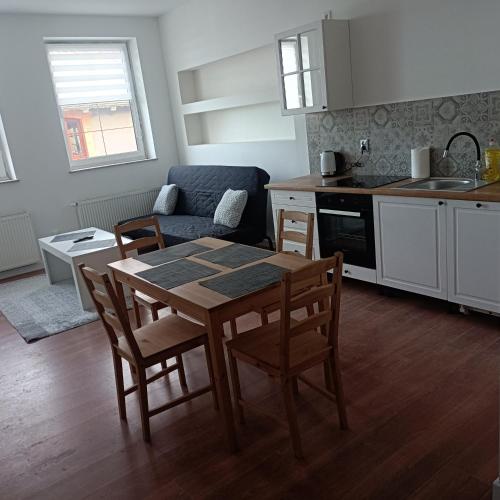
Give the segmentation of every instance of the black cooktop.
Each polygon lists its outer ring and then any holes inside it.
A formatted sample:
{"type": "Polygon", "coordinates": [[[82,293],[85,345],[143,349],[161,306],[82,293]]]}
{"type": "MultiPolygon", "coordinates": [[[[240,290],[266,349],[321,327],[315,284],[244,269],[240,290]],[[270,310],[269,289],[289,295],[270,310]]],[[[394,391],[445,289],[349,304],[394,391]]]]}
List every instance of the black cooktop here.
{"type": "Polygon", "coordinates": [[[323,179],[318,187],[349,187],[370,189],[382,186],[409,178],[406,176],[388,176],[366,175],[364,176],[355,176],[341,179],[329,178],[323,179]]]}

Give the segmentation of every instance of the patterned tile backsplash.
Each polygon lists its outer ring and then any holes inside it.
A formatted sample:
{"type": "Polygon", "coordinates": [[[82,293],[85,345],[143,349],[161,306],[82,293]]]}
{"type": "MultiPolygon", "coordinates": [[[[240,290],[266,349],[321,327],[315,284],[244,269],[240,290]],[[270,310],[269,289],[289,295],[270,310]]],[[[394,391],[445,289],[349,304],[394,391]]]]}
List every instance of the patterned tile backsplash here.
{"type": "Polygon", "coordinates": [[[473,142],[468,137],[460,137],[454,142],[446,159],[441,158],[448,139],[457,131],[469,131],[477,137],[481,145],[484,165],[484,151],[491,137],[495,138],[500,145],[500,91],[496,91],[457,96],[358,108],[331,112],[317,113],[306,115],[309,160],[311,173],[320,172],[320,153],[327,148],[342,152],[346,157],[347,162],[355,162],[359,157],[359,141],[366,138],[370,139],[370,152],[361,158],[362,167],[358,169],[359,174],[372,174],[411,175],[411,148],[428,145],[431,149],[431,176],[445,176],[470,177],[474,175],[475,149],[473,142]]]}

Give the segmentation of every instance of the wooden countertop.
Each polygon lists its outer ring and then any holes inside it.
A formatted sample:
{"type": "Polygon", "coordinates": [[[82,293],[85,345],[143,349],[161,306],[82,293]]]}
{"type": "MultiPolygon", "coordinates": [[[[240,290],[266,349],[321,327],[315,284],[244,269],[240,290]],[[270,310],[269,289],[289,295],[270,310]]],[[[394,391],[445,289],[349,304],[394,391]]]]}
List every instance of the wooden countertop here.
{"type": "MultiPolygon", "coordinates": [[[[321,186],[322,178],[320,175],[316,174],[296,178],[280,182],[272,183],[265,186],[268,190],[303,191],[314,192],[329,192],[380,195],[447,199],[460,200],[479,201],[500,202],[500,181],[468,192],[434,191],[406,189],[396,189],[400,185],[405,185],[413,179],[406,179],[392,184],[370,189],[365,188],[345,187],[331,187],[321,186]]],[[[347,178],[351,176],[337,176],[335,180],[347,178]]]]}

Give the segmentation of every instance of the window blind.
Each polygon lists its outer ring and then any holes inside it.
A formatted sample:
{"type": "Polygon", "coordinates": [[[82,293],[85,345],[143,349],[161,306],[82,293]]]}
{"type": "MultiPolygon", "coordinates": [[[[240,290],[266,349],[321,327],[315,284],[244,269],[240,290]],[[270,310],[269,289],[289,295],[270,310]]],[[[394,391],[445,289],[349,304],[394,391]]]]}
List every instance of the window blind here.
{"type": "Polygon", "coordinates": [[[60,106],[126,100],[131,100],[131,86],[127,61],[126,44],[98,43],[100,44],[49,44],[48,49],[48,56],[58,102],[60,106]]]}

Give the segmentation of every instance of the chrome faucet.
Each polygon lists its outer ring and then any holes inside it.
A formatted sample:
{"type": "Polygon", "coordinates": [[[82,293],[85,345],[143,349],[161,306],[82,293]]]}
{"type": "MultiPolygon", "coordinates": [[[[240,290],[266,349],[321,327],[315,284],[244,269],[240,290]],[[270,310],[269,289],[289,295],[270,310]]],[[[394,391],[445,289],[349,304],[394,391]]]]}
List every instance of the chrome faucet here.
{"type": "Polygon", "coordinates": [[[458,132],[452,136],[449,140],[443,153],[443,158],[447,157],[449,149],[452,143],[457,137],[462,136],[466,136],[470,138],[474,141],[476,148],[476,152],[475,175],[475,179],[477,182],[480,178],[481,160],[481,152],[479,143],[476,137],[472,134],[468,132],[458,132]]]}

